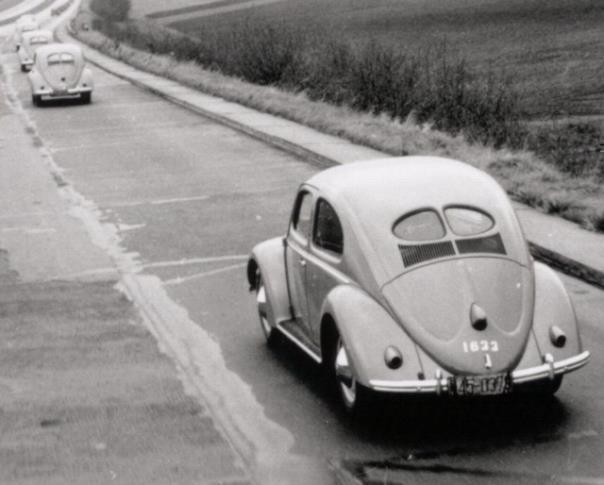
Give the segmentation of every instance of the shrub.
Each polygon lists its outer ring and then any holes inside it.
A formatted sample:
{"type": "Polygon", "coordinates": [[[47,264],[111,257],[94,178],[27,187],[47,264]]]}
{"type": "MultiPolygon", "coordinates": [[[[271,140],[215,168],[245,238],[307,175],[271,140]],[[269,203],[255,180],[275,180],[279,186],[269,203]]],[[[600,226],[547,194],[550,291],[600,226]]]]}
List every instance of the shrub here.
{"type": "Polygon", "coordinates": [[[566,123],[552,122],[534,129],[529,138],[529,147],[537,153],[552,163],[562,171],[573,176],[593,175],[604,181],[604,137],[598,127],[592,124],[584,123],[566,123]]]}
{"type": "Polygon", "coordinates": [[[114,22],[121,22],[127,20],[131,6],[131,0],[92,0],[90,4],[91,10],[104,19],[114,22]]]}

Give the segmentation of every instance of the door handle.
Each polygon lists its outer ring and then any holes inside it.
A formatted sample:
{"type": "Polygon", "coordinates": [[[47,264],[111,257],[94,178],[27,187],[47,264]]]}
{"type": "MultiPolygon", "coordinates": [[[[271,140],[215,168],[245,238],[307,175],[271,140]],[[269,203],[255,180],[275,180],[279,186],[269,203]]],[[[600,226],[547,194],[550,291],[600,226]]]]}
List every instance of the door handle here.
{"type": "Polygon", "coordinates": [[[299,262],[300,266],[305,267],[306,265],[306,260],[302,259],[300,259],[299,262]]]}

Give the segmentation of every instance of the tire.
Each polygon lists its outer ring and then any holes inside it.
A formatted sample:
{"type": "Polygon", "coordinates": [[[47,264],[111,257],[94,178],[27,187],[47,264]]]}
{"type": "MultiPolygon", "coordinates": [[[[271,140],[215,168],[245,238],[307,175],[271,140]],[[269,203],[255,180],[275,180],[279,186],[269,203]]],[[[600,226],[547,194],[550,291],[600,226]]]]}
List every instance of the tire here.
{"type": "Polygon", "coordinates": [[[81,102],[84,104],[90,104],[91,102],[91,92],[86,92],[81,94],[81,102]]]}
{"type": "Polygon", "coordinates": [[[34,106],[41,106],[42,104],[42,100],[40,95],[32,95],[32,102],[34,106]]]}
{"type": "Polygon", "coordinates": [[[22,73],[23,72],[28,72],[28,71],[27,67],[23,64],[22,63],[20,67],[22,73]]]}
{"type": "Polygon", "coordinates": [[[338,397],[340,405],[348,415],[357,418],[362,418],[366,416],[373,399],[371,390],[358,383],[353,375],[347,350],[339,334],[336,339],[332,350],[330,353],[331,380],[336,389],[336,393],[338,397]]]}
{"type": "Polygon", "coordinates": [[[543,396],[552,396],[558,391],[562,384],[563,376],[561,375],[556,375],[553,380],[545,380],[532,385],[529,389],[529,392],[534,395],[543,396]]]}
{"type": "Polygon", "coordinates": [[[278,330],[271,326],[269,321],[270,303],[261,272],[257,269],[256,278],[256,301],[260,323],[262,331],[268,346],[274,348],[279,344],[280,336],[278,330]]]}

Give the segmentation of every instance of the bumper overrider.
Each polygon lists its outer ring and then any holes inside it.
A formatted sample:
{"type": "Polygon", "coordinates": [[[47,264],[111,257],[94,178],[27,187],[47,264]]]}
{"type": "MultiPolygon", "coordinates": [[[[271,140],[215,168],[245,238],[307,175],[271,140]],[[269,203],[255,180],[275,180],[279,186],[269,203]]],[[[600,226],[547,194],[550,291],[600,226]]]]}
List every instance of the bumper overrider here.
{"type": "MultiPolygon", "coordinates": [[[[585,351],[577,355],[558,361],[554,361],[552,354],[546,354],[544,360],[544,364],[537,366],[524,369],[516,369],[510,373],[510,378],[512,385],[518,385],[547,379],[552,380],[557,376],[576,370],[586,365],[589,359],[590,355],[589,351],[585,351]]],[[[369,383],[371,389],[382,392],[424,394],[445,394],[449,392],[450,379],[442,375],[442,371],[438,370],[434,379],[396,381],[384,380],[370,380],[369,383]]]]}

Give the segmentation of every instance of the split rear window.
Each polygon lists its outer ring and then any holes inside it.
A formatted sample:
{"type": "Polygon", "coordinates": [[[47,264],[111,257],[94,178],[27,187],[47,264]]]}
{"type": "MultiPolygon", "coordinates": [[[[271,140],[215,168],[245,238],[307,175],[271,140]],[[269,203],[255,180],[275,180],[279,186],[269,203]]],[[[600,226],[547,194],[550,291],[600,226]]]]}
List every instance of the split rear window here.
{"type": "Polygon", "coordinates": [[[469,208],[463,207],[448,207],[444,212],[448,223],[452,231],[459,236],[468,236],[477,235],[486,232],[494,226],[494,222],[492,218],[484,212],[469,208]]]}
{"type": "Polygon", "coordinates": [[[75,59],[73,55],[69,53],[53,53],[48,56],[48,65],[67,64],[75,64],[75,59]]]}
{"type": "Polygon", "coordinates": [[[412,213],[402,218],[394,224],[393,231],[396,236],[402,239],[410,241],[422,241],[439,239],[444,237],[446,231],[440,217],[434,210],[427,209],[412,213]]]}
{"type": "MultiPolygon", "coordinates": [[[[395,223],[392,230],[396,237],[409,241],[424,241],[437,240],[445,237],[447,231],[440,215],[434,209],[424,209],[413,212],[402,217],[395,223]]],[[[471,208],[459,206],[450,206],[443,211],[448,226],[455,235],[463,237],[478,235],[489,231],[495,224],[493,218],[485,212],[471,208]]]]}

